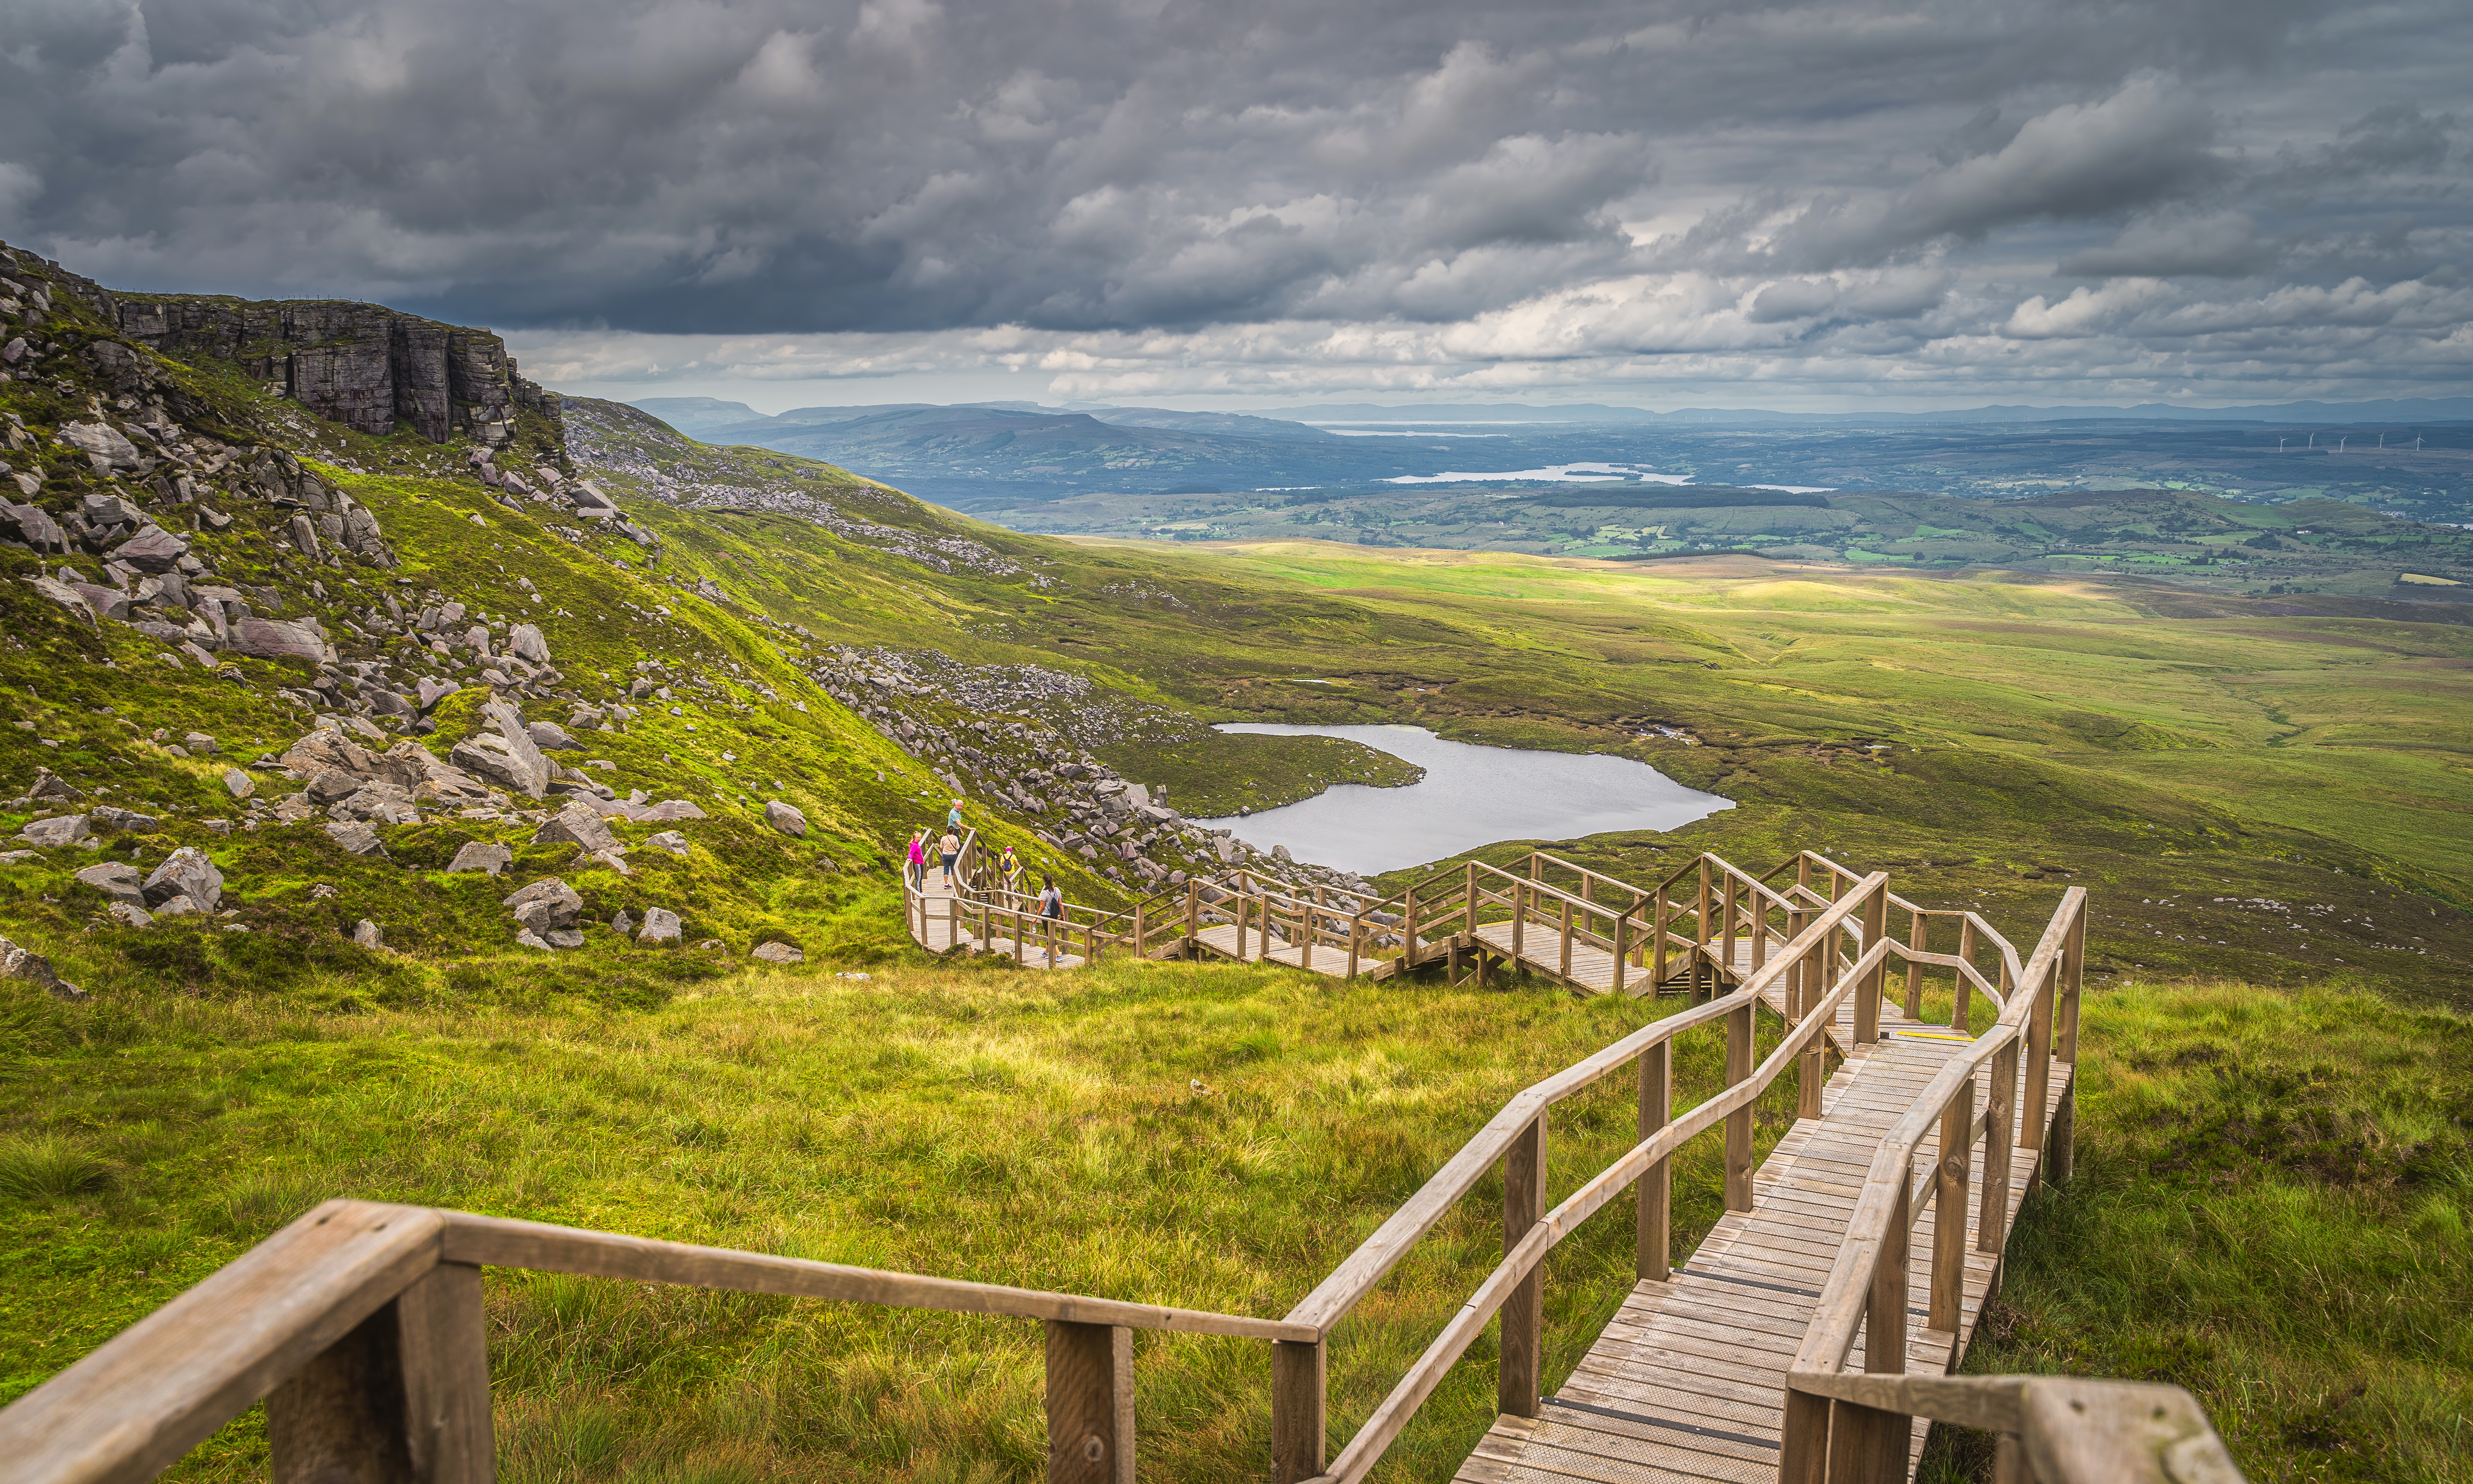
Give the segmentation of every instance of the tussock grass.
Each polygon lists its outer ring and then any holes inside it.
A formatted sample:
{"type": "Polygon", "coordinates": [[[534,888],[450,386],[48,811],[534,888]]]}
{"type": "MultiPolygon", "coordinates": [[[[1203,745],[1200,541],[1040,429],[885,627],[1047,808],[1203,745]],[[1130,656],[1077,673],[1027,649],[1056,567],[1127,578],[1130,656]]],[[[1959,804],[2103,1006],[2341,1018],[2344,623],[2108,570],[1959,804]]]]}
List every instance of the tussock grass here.
{"type": "Polygon", "coordinates": [[[0,1138],[0,1194],[26,1201],[94,1193],[108,1189],[114,1181],[110,1167],[59,1136],[0,1138]]]}

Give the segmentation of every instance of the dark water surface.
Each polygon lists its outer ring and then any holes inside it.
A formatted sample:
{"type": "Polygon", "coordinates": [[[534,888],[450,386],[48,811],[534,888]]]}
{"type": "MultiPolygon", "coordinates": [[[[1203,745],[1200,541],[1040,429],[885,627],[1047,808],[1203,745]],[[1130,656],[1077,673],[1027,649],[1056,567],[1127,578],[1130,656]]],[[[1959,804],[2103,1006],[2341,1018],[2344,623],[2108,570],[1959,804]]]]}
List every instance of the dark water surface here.
{"type": "Polygon", "coordinates": [[[1366,874],[1444,858],[1472,848],[1506,839],[1566,840],[1610,831],[1671,829],[1734,804],[1721,797],[1687,787],[1641,762],[1624,757],[1497,748],[1446,740],[1425,729],[1401,725],[1327,727],[1232,722],[1217,730],[1238,733],[1329,736],[1356,741],[1426,768],[1422,781],[1400,789],[1339,784],[1308,801],[1248,816],[1195,821],[1206,827],[1227,828],[1263,851],[1284,844],[1296,858],[1366,874]]]}

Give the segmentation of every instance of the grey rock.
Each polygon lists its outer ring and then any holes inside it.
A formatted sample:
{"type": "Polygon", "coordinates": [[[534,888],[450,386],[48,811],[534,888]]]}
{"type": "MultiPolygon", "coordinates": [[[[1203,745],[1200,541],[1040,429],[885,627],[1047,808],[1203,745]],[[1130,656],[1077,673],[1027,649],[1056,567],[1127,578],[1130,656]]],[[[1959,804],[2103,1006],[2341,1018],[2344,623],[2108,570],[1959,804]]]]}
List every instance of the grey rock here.
{"type": "Polygon", "coordinates": [[[233,646],[243,654],[263,658],[300,658],[321,664],[329,657],[329,647],[315,619],[286,620],[248,617],[232,626],[233,646]]]}
{"type": "Polygon", "coordinates": [[[77,587],[49,577],[36,576],[24,579],[42,596],[62,610],[70,617],[91,628],[97,615],[95,610],[77,587]]]}
{"type": "Polygon", "coordinates": [[[18,838],[39,848],[55,848],[74,844],[89,838],[92,832],[87,817],[82,813],[33,821],[21,831],[18,838]]]}
{"type": "Polygon", "coordinates": [[[108,472],[117,468],[135,469],[142,460],[135,447],[127,438],[105,422],[66,422],[58,430],[60,440],[85,452],[97,472],[108,472]]]}
{"type": "Polygon", "coordinates": [[[468,871],[479,871],[494,875],[512,864],[512,850],[503,844],[468,842],[461,847],[447,869],[449,874],[468,871]]]}
{"type": "Polygon", "coordinates": [[[147,518],[142,510],[117,494],[103,492],[82,495],[77,514],[90,525],[101,528],[122,525],[137,526],[146,523],[147,518]]]}
{"type": "Polygon", "coordinates": [[[643,843],[648,847],[661,850],[676,855],[684,856],[689,852],[689,842],[684,834],[676,831],[662,831],[647,837],[643,843]]]}
{"type": "Polygon", "coordinates": [[[372,826],[366,822],[353,821],[326,825],[324,828],[329,837],[341,848],[349,853],[364,856],[384,854],[384,847],[372,826]]]}
{"type": "Polygon", "coordinates": [[[538,748],[552,751],[574,751],[580,746],[573,736],[558,724],[546,721],[535,721],[528,724],[527,730],[538,748]]]}
{"type": "Polygon", "coordinates": [[[783,964],[804,962],[804,951],[794,945],[778,942],[769,942],[758,945],[752,950],[751,957],[766,962],[783,964]]]}
{"type": "Polygon", "coordinates": [[[518,945],[544,951],[552,951],[552,945],[527,927],[519,931],[515,940],[518,945]]]}
{"type": "Polygon", "coordinates": [[[304,792],[314,804],[326,805],[348,798],[358,792],[367,780],[364,775],[342,767],[329,766],[322,768],[312,776],[304,792]]]}
{"type": "Polygon", "coordinates": [[[666,909],[653,907],[647,909],[642,927],[636,936],[636,942],[646,944],[674,943],[682,941],[683,925],[678,915],[666,909]]]}
{"type": "Polygon", "coordinates": [[[438,680],[422,677],[416,683],[416,699],[420,709],[425,711],[432,707],[438,701],[462,689],[461,683],[451,679],[438,680]]]}
{"type": "Polygon", "coordinates": [[[668,823],[688,820],[702,820],[708,817],[704,811],[690,801],[673,800],[653,804],[638,811],[636,817],[638,821],[668,823]]]}
{"type": "Polygon", "coordinates": [[[154,916],[132,901],[116,900],[107,909],[109,917],[115,923],[133,928],[143,928],[151,926],[155,921],[154,916]]]}
{"type": "Polygon", "coordinates": [[[194,730],[186,733],[182,743],[193,755],[210,754],[219,752],[219,745],[215,738],[207,734],[194,730]]]}
{"type": "Polygon", "coordinates": [[[599,812],[584,802],[571,802],[557,816],[540,826],[532,839],[533,844],[574,844],[589,853],[622,854],[624,849],[599,812]]]}
{"type": "Polygon", "coordinates": [[[192,898],[184,894],[176,894],[153,905],[154,916],[164,917],[203,913],[204,909],[192,898]]]}
{"type": "Polygon", "coordinates": [[[176,569],[180,559],[189,553],[186,539],[149,523],[130,539],[113,549],[112,558],[146,573],[170,573],[176,569]]]}
{"type": "Polygon", "coordinates": [[[807,825],[803,812],[793,805],[778,800],[766,802],[762,813],[766,823],[783,834],[796,838],[804,838],[807,832],[807,825]]]}
{"type": "Polygon", "coordinates": [[[90,823],[105,830],[141,834],[152,833],[160,828],[161,821],[158,817],[112,805],[102,805],[92,809],[89,814],[90,823]]]}
{"type": "Polygon", "coordinates": [[[95,616],[125,621],[130,611],[130,595],[123,589],[96,585],[71,583],[66,586],[77,594],[95,616]]]}
{"type": "Polygon", "coordinates": [[[373,951],[383,948],[383,937],[381,928],[372,921],[364,919],[357,922],[352,934],[352,940],[361,947],[373,951]]]}
{"type": "Polygon", "coordinates": [[[546,665],[550,663],[550,652],[541,631],[535,625],[524,623],[516,625],[510,630],[507,645],[509,652],[536,665],[546,665]]]}
{"type": "Polygon", "coordinates": [[[580,948],[586,945],[582,932],[572,928],[549,930],[541,934],[551,947],[566,949],[580,948]]]}
{"type": "Polygon", "coordinates": [[[0,975],[32,982],[61,1000],[83,1001],[91,998],[75,985],[60,978],[47,957],[35,953],[4,937],[0,937],[0,975]]]}
{"type": "Polygon", "coordinates": [[[503,904],[511,908],[515,919],[526,927],[545,935],[551,931],[572,929],[577,923],[583,903],[581,897],[564,880],[552,876],[537,880],[506,898],[503,904]]]}
{"type": "Polygon", "coordinates": [[[296,549],[314,561],[323,555],[323,549],[315,524],[307,514],[296,511],[291,517],[288,528],[289,539],[296,549]]]}
{"type": "Polygon", "coordinates": [[[74,800],[82,796],[79,790],[46,767],[37,766],[34,782],[27,791],[26,798],[31,802],[74,800]]]}
{"type": "Polygon", "coordinates": [[[612,930],[622,937],[629,935],[636,924],[623,908],[612,918],[610,924],[612,930]]]}
{"type": "Polygon", "coordinates": [[[1284,862],[1293,862],[1293,857],[1289,850],[1285,844],[1274,846],[1272,852],[1274,858],[1284,862]]]}
{"type": "Polygon", "coordinates": [[[135,904],[143,902],[143,874],[134,867],[124,863],[107,862],[84,868],[75,873],[75,879],[116,901],[135,904]]]}

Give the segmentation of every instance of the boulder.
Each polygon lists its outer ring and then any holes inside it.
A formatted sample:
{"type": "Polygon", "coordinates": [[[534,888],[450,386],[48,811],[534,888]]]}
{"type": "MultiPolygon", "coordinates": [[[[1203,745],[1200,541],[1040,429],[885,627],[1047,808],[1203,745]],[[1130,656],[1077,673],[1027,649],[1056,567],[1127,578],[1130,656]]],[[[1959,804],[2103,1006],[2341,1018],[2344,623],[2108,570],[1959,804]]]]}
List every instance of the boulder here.
{"type": "Polygon", "coordinates": [[[675,831],[663,831],[647,837],[643,843],[648,847],[659,849],[673,854],[683,856],[688,853],[689,842],[682,833],[675,831]]]}
{"type": "Polygon", "coordinates": [[[264,658],[301,658],[313,663],[324,663],[329,657],[329,648],[315,619],[287,620],[248,617],[232,626],[232,646],[245,655],[264,658]]]}
{"type": "Polygon", "coordinates": [[[37,766],[34,781],[25,796],[29,802],[50,801],[68,801],[81,797],[80,791],[46,767],[37,766]]]}
{"type": "Polygon", "coordinates": [[[763,811],[763,816],[767,824],[783,834],[796,838],[804,838],[807,832],[807,824],[802,811],[793,805],[779,800],[766,802],[763,811]]]}
{"type": "Polygon", "coordinates": [[[580,948],[586,945],[582,931],[572,928],[561,929],[552,929],[540,934],[550,947],[567,949],[580,948]]]}
{"type": "Polygon", "coordinates": [[[172,573],[190,548],[186,539],[149,523],[111,551],[112,558],[144,573],[172,573]]]}
{"type": "Polygon", "coordinates": [[[74,844],[91,837],[92,832],[87,817],[82,813],[33,821],[16,837],[39,848],[57,848],[74,844]]]}
{"type": "Polygon", "coordinates": [[[484,714],[496,728],[495,733],[484,732],[455,746],[449,759],[457,766],[498,781],[513,791],[540,800],[551,779],[550,766],[535,744],[516,706],[502,701],[492,701],[483,707],[484,714]]]}
{"type": "Polygon", "coordinates": [[[338,847],[354,855],[384,855],[384,847],[372,826],[362,820],[330,824],[324,826],[325,831],[338,847]]]}
{"type": "Polygon", "coordinates": [[[367,781],[367,774],[336,766],[325,766],[319,769],[311,778],[304,792],[313,803],[324,806],[349,797],[360,790],[367,781]]]}
{"type": "Polygon", "coordinates": [[[67,422],[59,429],[60,440],[86,452],[93,468],[100,473],[108,473],[116,469],[136,469],[142,460],[133,444],[118,431],[105,422],[67,422]]]}
{"type": "Polygon", "coordinates": [[[416,682],[416,698],[419,707],[425,711],[432,707],[438,701],[462,689],[460,682],[450,679],[441,680],[423,677],[416,682]]]}
{"type": "Polygon", "coordinates": [[[152,925],[155,918],[141,906],[127,900],[114,900],[108,909],[108,915],[115,923],[133,928],[144,928],[152,925]]]}
{"type": "Polygon", "coordinates": [[[636,924],[625,910],[621,909],[610,922],[611,928],[622,938],[631,934],[636,924]]]}
{"type": "Polygon", "coordinates": [[[591,853],[622,854],[624,849],[599,812],[581,802],[571,802],[557,816],[540,826],[532,839],[533,844],[573,844],[591,853]]]}
{"type": "Polygon", "coordinates": [[[60,978],[47,957],[31,951],[4,937],[0,937],[0,976],[18,978],[36,985],[58,998],[72,1001],[83,1001],[90,997],[72,984],[60,978]]]}
{"type": "Polygon", "coordinates": [[[644,944],[677,943],[683,939],[683,924],[678,915],[665,909],[655,907],[647,909],[642,927],[636,935],[636,942],[644,944]]]}
{"type": "Polygon", "coordinates": [[[577,749],[579,745],[564,728],[549,721],[535,721],[528,724],[527,730],[537,747],[552,751],[569,751],[577,749]]]}
{"type": "Polygon", "coordinates": [[[124,863],[107,862],[84,868],[75,873],[75,879],[118,902],[136,904],[143,902],[143,874],[134,867],[124,863]]]}
{"type": "Polygon", "coordinates": [[[160,828],[162,822],[158,817],[116,806],[103,805],[92,809],[89,814],[90,824],[104,830],[140,834],[152,833],[160,828]]]}
{"type": "Polygon", "coordinates": [[[182,744],[192,755],[211,754],[219,752],[219,743],[211,735],[192,730],[184,735],[182,744]]]}
{"type": "Polygon", "coordinates": [[[768,942],[754,948],[750,957],[770,963],[784,964],[804,962],[804,951],[795,946],[781,942],[768,942]]]}
{"type": "Polygon", "coordinates": [[[518,945],[549,952],[553,945],[528,928],[519,931],[515,940],[518,945]]]}
{"type": "Polygon", "coordinates": [[[255,791],[255,781],[238,768],[227,769],[222,778],[223,784],[235,799],[246,800],[252,797],[255,791]]]}
{"type": "Polygon", "coordinates": [[[505,845],[480,842],[468,842],[461,847],[447,869],[449,874],[468,871],[479,871],[494,875],[512,864],[512,850],[505,845]]]}
{"type": "Polygon", "coordinates": [[[351,935],[354,943],[365,949],[374,951],[383,947],[382,930],[373,922],[365,919],[358,922],[351,935]]]}
{"type": "Polygon", "coordinates": [[[581,897],[564,880],[555,876],[541,878],[510,895],[502,903],[510,908],[516,922],[529,930],[545,936],[554,931],[573,929],[578,922],[583,903],[581,897]]]}
{"type": "Polygon", "coordinates": [[[40,595],[60,608],[70,617],[90,627],[97,615],[93,608],[77,588],[52,578],[38,575],[25,579],[40,595]]]}
{"type": "Polygon", "coordinates": [[[671,800],[653,804],[640,809],[635,817],[639,821],[667,823],[687,820],[702,820],[708,817],[702,809],[691,802],[683,800],[671,800]]]}
{"type": "Polygon", "coordinates": [[[550,653],[544,636],[540,629],[532,624],[524,623],[512,626],[506,645],[509,652],[536,665],[546,665],[550,663],[550,653]]]}
{"type": "Polygon", "coordinates": [[[156,917],[164,917],[201,913],[205,910],[192,898],[184,894],[176,894],[154,905],[153,910],[156,917]]]}
{"type": "Polygon", "coordinates": [[[335,802],[328,811],[336,821],[364,821],[396,825],[412,825],[420,823],[419,812],[409,793],[396,784],[372,779],[348,797],[335,802]]]}
{"type": "Polygon", "coordinates": [[[95,616],[125,621],[130,611],[130,595],[121,588],[80,583],[71,583],[66,585],[84,604],[95,616]]]}

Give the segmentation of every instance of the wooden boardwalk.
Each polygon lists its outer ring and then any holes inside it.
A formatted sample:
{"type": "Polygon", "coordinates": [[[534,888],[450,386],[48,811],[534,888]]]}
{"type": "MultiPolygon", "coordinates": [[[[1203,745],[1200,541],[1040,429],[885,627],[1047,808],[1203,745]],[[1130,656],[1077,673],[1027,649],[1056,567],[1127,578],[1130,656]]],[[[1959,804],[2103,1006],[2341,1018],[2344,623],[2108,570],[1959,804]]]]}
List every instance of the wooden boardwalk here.
{"type": "MultiPolygon", "coordinates": [[[[1944,1063],[1970,1042],[1946,1031],[1894,1028],[1884,1005],[1884,1039],[1839,1067],[1824,1089],[1822,1117],[1797,1120],[1755,1174],[1752,1210],[1727,1213],[1668,1281],[1640,1281],[1558,1394],[1544,1400],[1540,1417],[1500,1417],[1455,1476],[1468,1484],[1660,1484],[1669,1480],[1764,1484],[1778,1477],[1786,1373],[1806,1332],[1878,1144],[1944,1063]]],[[[1910,1271],[1908,1373],[1936,1375],[1955,1370],[1998,1272],[1998,1254],[1976,1251],[1981,1200],[1970,1198],[1962,1320],[1957,1331],[1928,1329],[1930,1265],[1918,1262],[1910,1271]]],[[[2003,1240],[2037,1172],[2037,1151],[2013,1150],[2003,1240]]],[[[2058,1110],[2068,1091],[2071,1066],[2054,1060],[2047,1090],[2048,1113],[2058,1110]]],[[[1937,1213],[1937,1202],[1913,1226],[1912,1249],[1930,1251],[1937,1213]]],[[[1936,1138],[1925,1139],[1914,1167],[1928,1170],[1938,1159],[1936,1138]]],[[[1919,1418],[1912,1424],[1910,1471],[1929,1425],[1919,1418]]],[[[1988,1097],[1988,1068],[1977,1075],[1977,1107],[1988,1097]]]]}

